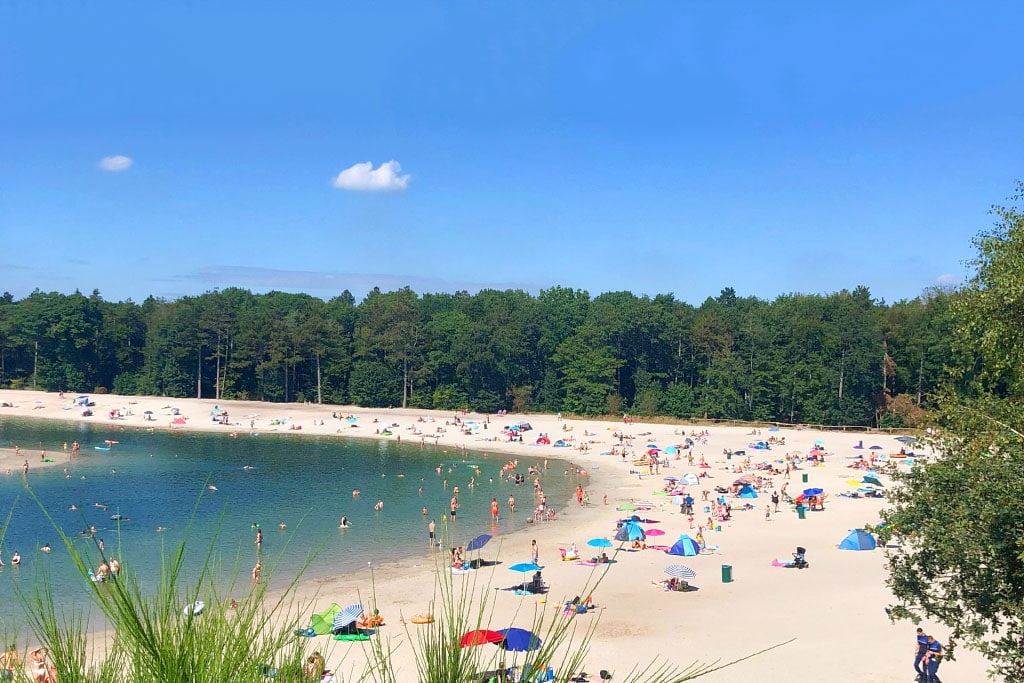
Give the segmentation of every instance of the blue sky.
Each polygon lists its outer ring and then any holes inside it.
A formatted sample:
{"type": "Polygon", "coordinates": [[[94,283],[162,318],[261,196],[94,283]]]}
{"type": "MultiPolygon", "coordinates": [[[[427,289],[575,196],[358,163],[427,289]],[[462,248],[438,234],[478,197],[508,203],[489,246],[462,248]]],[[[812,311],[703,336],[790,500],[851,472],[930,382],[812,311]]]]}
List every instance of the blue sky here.
{"type": "Polygon", "coordinates": [[[22,297],[34,290],[99,291],[109,300],[173,297],[233,286],[307,292],[327,299],[347,288],[360,298],[373,286],[431,292],[513,287],[534,291],[557,285],[599,292],[669,293],[696,304],[726,287],[765,299],[792,292],[823,293],[864,285],[886,302],[915,297],[932,284],[963,279],[973,236],[990,226],[989,205],[1004,202],[1024,173],[1024,90],[1018,39],[1024,8],[1020,3],[889,3],[479,2],[304,2],[48,3],[9,0],[0,6],[0,288],[22,297]]]}

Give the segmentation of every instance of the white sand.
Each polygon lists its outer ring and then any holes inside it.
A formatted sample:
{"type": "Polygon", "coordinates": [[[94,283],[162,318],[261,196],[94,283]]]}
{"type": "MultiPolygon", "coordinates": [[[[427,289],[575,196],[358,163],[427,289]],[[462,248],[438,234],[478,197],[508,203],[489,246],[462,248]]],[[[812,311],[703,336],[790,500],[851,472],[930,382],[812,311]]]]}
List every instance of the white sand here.
{"type": "MultiPolygon", "coordinates": [[[[706,520],[699,490],[730,485],[737,476],[729,470],[742,459],[725,460],[723,449],[745,449],[755,464],[784,457],[789,452],[806,453],[819,438],[833,454],[824,466],[805,468],[793,474],[787,491],[796,495],[807,486],[823,487],[829,495],[825,510],[809,513],[803,521],[784,504],[769,523],[763,518],[769,495],[752,500],[755,510],[742,511],[743,499],[732,499],[734,518],[706,536],[707,544],[720,546],[716,553],[680,559],[652,549],[620,553],[593,598],[603,609],[574,619],[601,619],[584,669],[593,674],[604,668],[621,674],[658,656],[683,664],[729,660],[793,639],[785,646],[706,677],[709,682],[783,681],[807,677],[835,682],[913,681],[914,624],[907,622],[891,625],[883,609],[891,599],[885,584],[884,551],[840,551],[836,547],[849,530],[877,521],[882,500],[840,498],[863,472],[846,468],[852,455],[871,452],[852,449],[861,440],[895,453],[900,446],[891,436],[787,429],[752,437],[747,428],[711,426],[707,443],[695,446],[695,457],[706,457],[711,477],[689,491],[694,494],[697,524],[706,520]],[[683,563],[697,571],[694,593],[667,593],[651,585],[671,563],[683,563]],[[806,546],[809,570],[773,568],[772,559],[788,560],[797,545],[806,546]],[[748,449],[749,441],[785,436],[786,444],[765,452],[748,449]],[[722,583],[722,564],[731,564],[734,582],[722,583]]],[[[662,447],[683,442],[682,433],[705,427],[574,420],[559,422],[555,416],[529,415],[528,442],[542,432],[591,442],[589,451],[488,441],[450,428],[438,438],[441,446],[572,460],[589,470],[591,507],[581,508],[573,502],[550,501],[559,510],[558,519],[491,542],[482,557],[504,563],[493,571],[493,587],[513,584],[507,565],[530,560],[530,539],[538,540],[544,577],[552,588],[544,603],[503,590],[493,593],[493,628],[506,627],[524,600],[550,610],[581,592],[592,570],[558,559],[558,548],[574,541],[586,556],[588,538],[611,535],[620,502],[649,500],[658,506],[650,515],[667,534],[647,541],[670,546],[680,533],[697,534],[667,497],[650,495],[664,484],[663,476],[702,471],[679,459],[655,476],[629,474],[636,467],[600,453],[611,449],[614,428],[635,436],[634,449],[640,454],[648,440],[662,447]]],[[[248,432],[248,415],[257,415],[255,429],[301,435],[337,433],[339,422],[331,419],[332,410],[359,415],[362,429],[343,430],[345,437],[377,438],[367,426],[377,417],[381,424],[399,423],[403,442],[416,440],[409,430],[420,416],[436,418],[432,428],[452,418],[452,413],[420,410],[371,410],[348,407],[95,395],[95,415],[87,421],[110,424],[109,410],[130,410],[133,415],[112,422],[128,429],[143,427],[248,432]],[[160,414],[168,404],[179,408],[188,423],[172,427],[167,416],[144,422],[144,410],[160,414]],[[214,425],[208,417],[214,404],[228,410],[234,426],[214,425]],[[286,417],[301,430],[270,426],[270,419],[286,417]]],[[[378,607],[390,624],[381,631],[398,648],[393,661],[408,681],[416,678],[410,647],[398,618],[425,611],[435,578],[435,563],[425,554],[373,571],[378,607]]],[[[79,420],[77,411],[63,410],[69,401],[41,392],[0,391],[0,401],[14,403],[14,408],[0,408],[0,417],[79,420]]],[[[315,600],[318,609],[372,592],[369,572],[302,583],[299,599],[315,600]]],[[[939,674],[944,680],[983,681],[986,663],[977,655],[960,649],[957,660],[944,662],[939,674]]],[[[20,445],[27,458],[0,451],[0,468],[12,467],[18,477],[23,459],[38,467],[39,445],[20,445]]],[[[352,644],[339,643],[327,659],[331,666],[350,653],[340,670],[347,671],[361,651],[352,644]]],[[[523,610],[514,625],[529,627],[530,610],[523,610]]],[[[924,623],[924,627],[944,642],[946,630],[924,623]]],[[[49,453],[62,455],[62,444],[44,444],[49,453]]]]}

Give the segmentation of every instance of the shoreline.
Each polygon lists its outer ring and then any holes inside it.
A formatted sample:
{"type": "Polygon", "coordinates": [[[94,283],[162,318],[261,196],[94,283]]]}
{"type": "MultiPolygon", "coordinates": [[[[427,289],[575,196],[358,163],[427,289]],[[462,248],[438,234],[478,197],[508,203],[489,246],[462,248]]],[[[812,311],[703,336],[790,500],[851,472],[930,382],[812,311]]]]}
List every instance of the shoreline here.
{"type": "MultiPolygon", "coordinates": [[[[435,430],[429,436],[441,449],[503,456],[546,457],[575,463],[588,471],[591,506],[580,506],[573,500],[562,503],[556,519],[497,537],[479,553],[483,559],[502,563],[451,580],[475,580],[501,589],[519,580],[507,567],[530,559],[530,540],[537,539],[549,595],[523,597],[499,590],[489,597],[492,627],[527,626],[535,609],[554,609],[580,592],[595,572],[608,572],[593,598],[602,609],[575,619],[599,619],[585,666],[590,673],[605,669],[622,674],[662,653],[676,663],[729,661],[794,638],[790,644],[705,677],[710,683],[790,678],[795,667],[836,671],[838,656],[847,651],[852,637],[869,656],[842,663],[832,681],[909,681],[913,623],[890,624],[883,608],[891,601],[884,583],[884,551],[852,552],[835,548],[847,531],[875,521],[883,500],[839,497],[854,489],[845,482],[862,473],[848,468],[857,445],[883,444],[885,453],[899,449],[891,435],[783,429],[771,433],[787,443],[763,452],[748,449],[749,442],[770,436],[750,434],[750,427],[705,427],[562,419],[548,415],[521,416],[534,426],[524,440],[533,441],[540,432],[588,443],[589,451],[483,440],[515,417],[492,418],[488,428],[466,434],[452,426],[453,412],[411,409],[368,409],[352,407],[95,395],[94,416],[85,421],[112,426],[216,432],[258,432],[400,440],[405,444],[427,438],[427,424],[435,430]],[[695,557],[674,557],[652,549],[614,554],[615,563],[596,570],[559,559],[559,548],[574,542],[586,558],[589,538],[610,537],[622,503],[650,501],[664,535],[647,541],[670,546],[680,533],[696,534],[670,497],[655,495],[667,476],[691,471],[684,456],[655,475],[610,455],[615,429],[633,435],[633,451],[639,455],[650,442],[662,448],[684,442],[690,432],[708,431],[706,442],[695,437],[694,460],[706,459],[708,478],[688,489],[696,500],[696,525],[706,519],[701,491],[729,485],[740,475],[733,470],[749,455],[752,465],[775,462],[790,453],[805,453],[820,439],[832,453],[821,467],[803,464],[788,482],[790,492],[817,485],[830,494],[825,509],[801,519],[784,505],[768,522],[764,517],[767,494],[750,501],[755,508],[744,510],[740,499],[730,499],[735,513],[705,540],[719,550],[695,557]],[[697,571],[696,592],[669,594],[649,584],[663,578],[665,565],[681,562],[697,571]],[[809,571],[779,569],[772,560],[788,558],[798,544],[808,549],[809,571]],[[228,410],[229,426],[214,424],[209,417],[215,406],[228,410]],[[391,437],[372,433],[380,425],[400,424],[391,437]],[[331,414],[358,416],[356,429],[331,414]],[[746,450],[744,458],[725,458],[723,450],[746,450]],[[732,582],[722,581],[722,565],[730,566],[732,582]],[[121,409],[123,419],[108,419],[109,412],[121,409]],[[143,420],[145,410],[153,410],[154,421],[143,420]],[[184,424],[172,425],[174,417],[185,417],[184,424]]],[[[416,631],[398,621],[426,611],[434,589],[437,554],[424,549],[409,558],[342,575],[301,579],[294,598],[317,611],[335,602],[343,605],[372,596],[386,621],[381,637],[391,638],[395,667],[412,677],[416,631]]],[[[73,421],[55,393],[0,390],[0,399],[18,407],[0,409],[0,417],[73,421]]],[[[985,663],[979,655],[961,649],[942,669],[964,680],[984,680],[985,663]]],[[[332,641],[327,664],[347,674],[362,658],[360,651],[332,641]]],[[[780,489],[784,475],[770,477],[780,489]]],[[[945,629],[932,629],[942,641],[945,629]]],[[[318,639],[311,646],[330,647],[318,639]]],[[[484,420],[471,412],[465,419],[484,420]]]]}

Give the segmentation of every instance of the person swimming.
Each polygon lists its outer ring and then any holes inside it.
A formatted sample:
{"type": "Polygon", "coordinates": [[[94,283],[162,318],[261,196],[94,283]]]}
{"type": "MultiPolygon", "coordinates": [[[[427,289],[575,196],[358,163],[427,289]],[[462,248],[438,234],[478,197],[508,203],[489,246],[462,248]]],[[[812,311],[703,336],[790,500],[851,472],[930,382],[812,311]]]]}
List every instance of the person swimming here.
{"type": "Polygon", "coordinates": [[[347,528],[351,525],[350,524],[346,515],[342,515],[339,525],[340,528],[347,528]]]}

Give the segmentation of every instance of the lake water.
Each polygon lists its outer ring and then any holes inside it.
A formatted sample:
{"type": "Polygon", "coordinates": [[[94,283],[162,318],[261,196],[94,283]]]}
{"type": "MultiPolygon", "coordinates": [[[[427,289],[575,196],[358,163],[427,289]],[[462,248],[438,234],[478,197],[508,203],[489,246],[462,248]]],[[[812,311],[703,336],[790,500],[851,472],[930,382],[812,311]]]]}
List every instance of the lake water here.
{"type": "MultiPolygon", "coordinates": [[[[194,573],[213,543],[218,549],[221,582],[238,575],[239,586],[246,587],[256,558],[255,523],[264,533],[262,557],[268,568],[285,552],[299,566],[311,550],[317,553],[304,579],[364,570],[368,561],[383,562],[427,554],[427,521],[435,518],[439,535],[462,546],[479,533],[506,534],[526,527],[535,505],[532,484],[518,488],[498,475],[509,456],[344,437],[320,437],[265,434],[258,436],[134,430],[121,432],[109,424],[0,420],[0,447],[20,446],[30,465],[28,480],[31,491],[62,530],[95,560],[95,541],[79,532],[94,525],[108,555],[115,554],[143,580],[158,576],[160,557],[188,535],[188,567],[194,573]],[[461,505],[456,523],[441,524],[456,485],[461,505]],[[31,466],[39,460],[40,443],[59,466],[45,469],[31,466]],[[500,520],[493,526],[489,512],[492,497],[500,502],[500,520]],[[82,445],[79,457],[72,459],[62,449],[76,440],[82,445]],[[508,495],[517,497],[517,514],[508,515],[508,495]],[[95,450],[108,439],[119,441],[108,451],[95,450]],[[353,525],[345,531],[337,527],[343,514],[353,525]],[[130,519],[120,524],[110,518],[116,513],[130,519]],[[385,503],[381,512],[373,509],[378,499],[385,503]]],[[[54,526],[26,489],[20,466],[9,475],[0,471],[0,521],[11,515],[1,546],[6,567],[0,569],[0,592],[9,606],[15,581],[25,589],[43,572],[49,572],[57,600],[85,601],[85,592],[54,526]],[[12,567],[10,560],[15,550],[22,554],[21,568],[12,567]],[[54,548],[49,554],[38,550],[46,542],[54,548]]],[[[549,501],[557,507],[570,498],[575,481],[564,475],[564,463],[552,461],[550,475],[541,479],[549,501]]],[[[543,468],[544,457],[531,457],[526,446],[517,471],[526,474],[530,464],[543,468]]],[[[278,568],[275,583],[290,583],[295,573],[278,568]]],[[[0,619],[12,617],[14,607],[0,607],[0,619]]]]}

